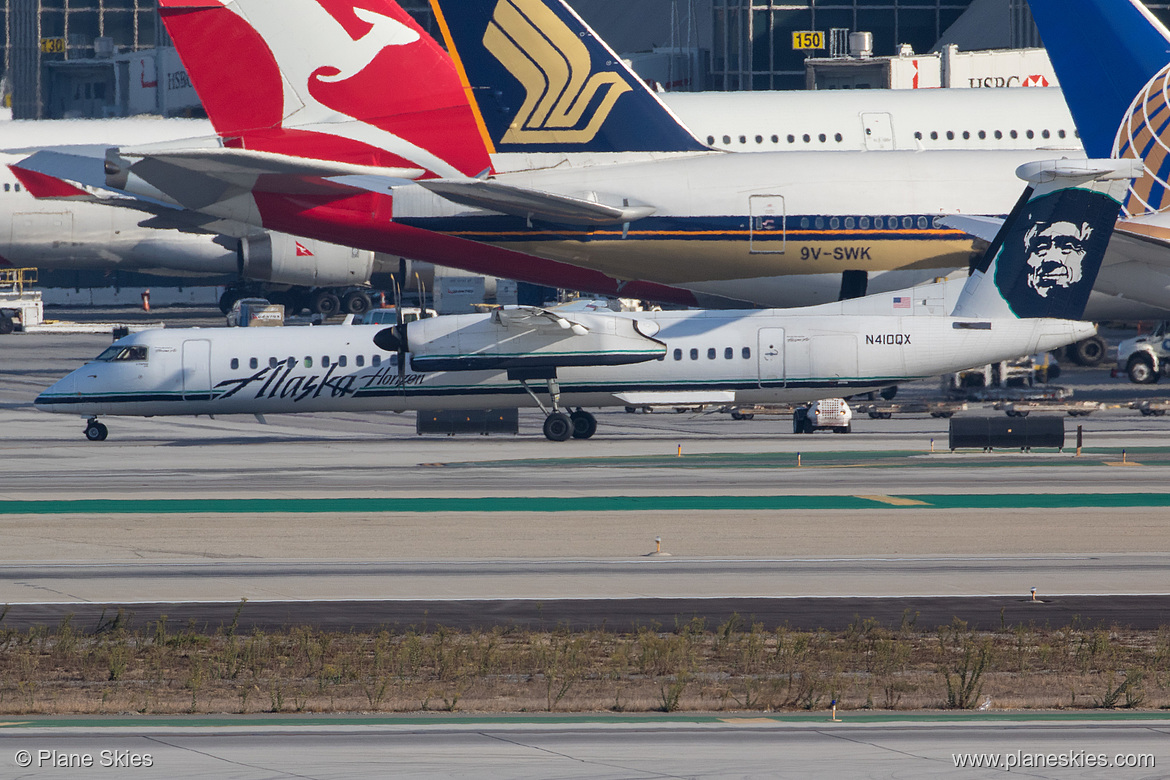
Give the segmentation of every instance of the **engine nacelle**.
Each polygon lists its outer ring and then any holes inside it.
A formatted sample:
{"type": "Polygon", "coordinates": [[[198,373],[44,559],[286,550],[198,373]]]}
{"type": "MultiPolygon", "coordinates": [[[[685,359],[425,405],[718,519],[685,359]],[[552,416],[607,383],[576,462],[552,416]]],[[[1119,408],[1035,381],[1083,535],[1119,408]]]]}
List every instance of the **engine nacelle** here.
{"type": "Polygon", "coordinates": [[[368,284],[374,265],[374,252],[361,250],[303,238],[297,238],[281,233],[267,233],[241,239],[239,249],[240,271],[244,277],[259,281],[310,287],[342,287],[368,284]]]}

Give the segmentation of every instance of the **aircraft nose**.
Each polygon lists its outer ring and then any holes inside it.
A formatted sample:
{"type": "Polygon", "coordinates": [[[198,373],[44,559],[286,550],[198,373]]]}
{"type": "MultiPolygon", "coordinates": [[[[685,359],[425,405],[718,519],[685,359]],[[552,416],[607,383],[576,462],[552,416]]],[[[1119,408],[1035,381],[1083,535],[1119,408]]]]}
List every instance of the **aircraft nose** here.
{"type": "Polygon", "coordinates": [[[76,402],[76,371],[59,380],[40,394],[34,401],[34,407],[43,411],[56,411],[62,403],[76,402]]]}

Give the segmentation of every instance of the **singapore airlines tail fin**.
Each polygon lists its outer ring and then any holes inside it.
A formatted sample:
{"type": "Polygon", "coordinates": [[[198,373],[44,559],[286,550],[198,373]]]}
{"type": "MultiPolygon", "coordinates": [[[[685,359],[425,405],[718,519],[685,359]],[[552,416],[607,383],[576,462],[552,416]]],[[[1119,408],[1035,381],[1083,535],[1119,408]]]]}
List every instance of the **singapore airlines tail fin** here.
{"type": "Polygon", "coordinates": [[[1081,319],[1120,210],[1120,202],[1131,179],[1143,172],[1141,162],[1133,160],[1059,160],[1025,164],[1016,171],[1029,185],[964,286],[952,315],[956,317],[1081,319]]]}
{"type": "Polygon", "coordinates": [[[707,149],[598,36],[561,0],[430,0],[449,49],[490,137],[493,152],[654,152],[699,151],[707,149]]]}
{"type": "Polygon", "coordinates": [[[1170,86],[1170,31],[1138,0],[1029,0],[1029,4],[1089,157],[1121,157],[1145,160],[1147,172],[1135,181],[1123,203],[1124,214],[1138,215],[1170,208],[1165,184],[1170,180],[1170,108],[1167,97],[1170,86]]]}
{"type": "Polygon", "coordinates": [[[491,167],[484,139],[451,58],[393,0],[366,0],[359,6],[345,0],[160,0],[160,14],[217,132],[229,147],[370,166],[421,168],[440,176],[475,176],[491,167]]]}

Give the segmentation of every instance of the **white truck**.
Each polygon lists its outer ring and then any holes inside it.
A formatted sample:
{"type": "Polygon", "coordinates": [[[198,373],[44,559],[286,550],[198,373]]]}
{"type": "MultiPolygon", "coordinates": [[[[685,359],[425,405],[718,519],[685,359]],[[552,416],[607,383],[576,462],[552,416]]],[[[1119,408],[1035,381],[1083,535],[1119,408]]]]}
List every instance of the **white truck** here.
{"type": "Polygon", "coordinates": [[[1118,348],[1117,366],[1111,373],[1115,377],[1125,374],[1133,383],[1148,384],[1157,382],[1161,376],[1167,373],[1170,355],[1170,322],[1164,321],[1159,323],[1153,332],[1122,341],[1118,348]]]}
{"type": "Polygon", "coordinates": [[[832,430],[837,433],[847,433],[851,432],[852,411],[844,398],[831,398],[816,401],[807,406],[796,407],[793,414],[793,428],[795,434],[810,434],[817,430],[832,430]]]}

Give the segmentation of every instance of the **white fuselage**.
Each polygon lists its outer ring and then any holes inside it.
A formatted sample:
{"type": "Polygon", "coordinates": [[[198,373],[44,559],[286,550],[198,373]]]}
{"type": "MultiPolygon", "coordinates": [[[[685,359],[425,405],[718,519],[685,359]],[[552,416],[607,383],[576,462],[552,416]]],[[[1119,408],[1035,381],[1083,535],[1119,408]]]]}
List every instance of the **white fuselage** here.
{"type": "MultiPolygon", "coordinates": [[[[601,407],[631,404],[633,398],[713,400],[740,404],[814,400],[845,395],[1059,347],[1095,333],[1089,323],[1050,319],[981,321],[931,316],[866,316],[769,310],[746,313],[707,311],[613,314],[638,320],[666,348],[662,359],[626,365],[557,369],[562,403],[567,406],[601,407]]],[[[526,407],[537,404],[520,383],[501,371],[398,372],[395,354],[375,347],[374,338],[386,325],[315,327],[151,330],[127,336],[114,344],[143,348],[130,354],[136,359],[92,362],[64,377],[36,399],[38,409],[84,415],[139,415],[257,414],[318,411],[413,410],[526,407]]],[[[491,314],[452,316],[477,323],[491,314]]]]}

